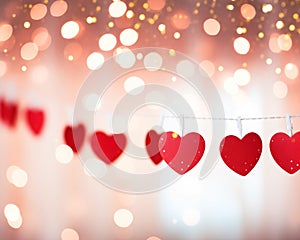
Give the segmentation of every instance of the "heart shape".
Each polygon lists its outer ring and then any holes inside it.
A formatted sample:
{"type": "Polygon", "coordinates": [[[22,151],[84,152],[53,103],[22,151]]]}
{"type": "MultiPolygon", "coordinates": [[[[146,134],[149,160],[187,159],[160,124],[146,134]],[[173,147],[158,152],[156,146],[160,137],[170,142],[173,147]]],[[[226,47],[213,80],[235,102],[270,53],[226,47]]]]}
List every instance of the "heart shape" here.
{"type": "Polygon", "coordinates": [[[25,113],[26,115],[26,117],[27,123],[33,134],[37,136],[38,135],[41,133],[44,125],[45,119],[45,115],[42,109],[27,109],[25,113]]]}
{"type": "Polygon", "coordinates": [[[1,118],[5,124],[12,128],[15,127],[18,113],[18,106],[16,103],[12,102],[8,102],[4,99],[1,99],[0,103],[1,113],[1,118]]]}
{"type": "Polygon", "coordinates": [[[123,134],[118,134],[108,135],[103,132],[99,131],[94,133],[91,137],[91,145],[92,149],[99,159],[108,164],[112,163],[113,162],[121,155],[127,144],[126,136],[123,134]]]}
{"type": "Polygon", "coordinates": [[[220,150],[221,156],[226,165],[232,170],[240,175],[245,176],[254,168],[258,161],[262,152],[262,140],[258,134],[252,132],[247,134],[241,139],[233,135],[227,136],[223,139],[220,145],[220,150]]]}
{"type": "Polygon", "coordinates": [[[150,130],[146,135],[145,144],[146,146],[146,150],[150,158],[154,164],[158,165],[163,159],[160,153],[158,145],[161,134],[159,134],[155,131],[154,130],[150,130]]]}
{"type": "Polygon", "coordinates": [[[284,133],[280,132],[281,133],[277,133],[271,138],[270,143],[270,149],[272,156],[278,165],[284,170],[290,174],[294,174],[296,172],[300,169],[300,132],[295,133],[292,137],[291,137],[284,133]]]}
{"type": "Polygon", "coordinates": [[[6,104],[4,99],[2,97],[0,100],[0,117],[3,122],[6,122],[6,109],[5,111],[6,104]]]}
{"type": "Polygon", "coordinates": [[[82,147],[83,145],[86,132],[85,128],[83,124],[79,124],[75,126],[66,126],[65,130],[64,131],[64,138],[65,144],[66,144],[72,149],[74,153],[78,153],[82,147]]]}
{"type": "Polygon", "coordinates": [[[177,133],[173,132],[167,132],[162,134],[159,141],[159,145],[160,153],[164,160],[173,170],[182,175],[194,168],[201,159],[204,153],[205,149],[205,141],[203,137],[199,134],[194,132],[189,133],[181,138],[177,133]]]}

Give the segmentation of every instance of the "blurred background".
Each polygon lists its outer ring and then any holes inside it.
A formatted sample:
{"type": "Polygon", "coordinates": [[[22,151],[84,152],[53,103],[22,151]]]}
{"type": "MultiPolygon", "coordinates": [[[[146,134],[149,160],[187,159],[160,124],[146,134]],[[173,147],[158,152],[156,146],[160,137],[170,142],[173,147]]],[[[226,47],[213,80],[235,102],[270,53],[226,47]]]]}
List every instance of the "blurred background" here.
{"type": "MultiPolygon", "coordinates": [[[[207,142],[207,148],[203,158],[197,166],[169,187],[146,194],[129,194],[111,189],[96,181],[84,168],[77,154],[64,141],[64,131],[72,122],[73,111],[80,88],[90,72],[101,68],[103,61],[116,56],[116,63],[126,70],[131,63],[129,58],[124,62],[117,58],[119,53],[137,48],[152,47],[168,48],[171,55],[180,52],[196,60],[214,83],[222,100],[226,117],[233,118],[238,116],[247,117],[282,116],[299,114],[300,88],[299,65],[300,47],[300,1],[257,0],[253,1],[188,0],[184,1],[166,0],[85,0],[64,1],[60,0],[2,0],[0,4],[0,160],[0,239],[50,239],[74,240],[83,239],[143,239],[147,240],[172,239],[300,239],[300,194],[297,190],[297,185],[300,181],[299,174],[290,175],[280,168],[272,158],[269,149],[269,142],[272,135],[278,132],[287,132],[286,119],[243,121],[243,133],[254,131],[259,134],[263,142],[263,153],[256,167],[246,176],[242,177],[229,169],[221,159],[206,178],[199,180],[199,174],[210,146],[218,146],[221,140],[212,141],[212,124],[198,119],[199,131],[207,142]]],[[[110,132],[109,124],[112,106],[133,89],[150,83],[161,84],[181,93],[200,117],[210,115],[204,98],[197,96],[184,80],[172,73],[151,72],[143,70],[119,77],[108,89],[103,99],[92,93],[82,103],[87,110],[97,108],[106,114],[95,115],[95,129],[110,132]]],[[[180,131],[177,119],[161,119],[162,115],[171,113],[156,106],[147,106],[137,111],[128,123],[130,138],[139,146],[143,148],[146,134],[153,125],[161,125],[165,130],[180,131]],[[148,115],[157,116],[152,120],[148,115]]],[[[167,166],[163,163],[156,165],[149,160],[137,162],[124,154],[116,161],[115,166],[127,172],[148,173],[167,166]]],[[[239,134],[235,121],[226,121],[225,134],[239,134]]],[[[88,149],[91,132],[87,132],[84,147],[88,149]]],[[[299,119],[293,118],[294,131],[299,130],[299,119]]],[[[144,57],[133,55],[133,64],[144,57]]]]}

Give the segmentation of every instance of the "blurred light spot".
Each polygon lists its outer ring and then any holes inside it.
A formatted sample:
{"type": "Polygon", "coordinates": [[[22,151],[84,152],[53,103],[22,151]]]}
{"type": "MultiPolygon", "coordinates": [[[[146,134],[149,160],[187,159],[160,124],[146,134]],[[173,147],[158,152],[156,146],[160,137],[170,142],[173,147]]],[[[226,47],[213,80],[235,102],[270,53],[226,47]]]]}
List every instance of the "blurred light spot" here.
{"type": "Polygon", "coordinates": [[[271,65],[273,61],[271,58],[267,58],[266,60],[266,64],[269,65],[271,65]]]}
{"type": "Polygon", "coordinates": [[[285,51],[289,51],[291,49],[292,45],[292,40],[288,34],[282,34],[280,35],[279,36],[277,40],[278,44],[278,45],[280,49],[280,50],[285,51]]]}
{"type": "Polygon", "coordinates": [[[8,223],[10,227],[14,228],[15,229],[19,229],[22,225],[23,221],[21,215],[17,220],[11,221],[13,220],[7,220],[8,223]]]}
{"type": "Polygon", "coordinates": [[[30,13],[30,17],[34,20],[39,20],[45,17],[47,13],[47,6],[45,4],[39,3],[37,4],[35,4],[31,9],[30,13]]]}
{"type": "Polygon", "coordinates": [[[154,11],[160,11],[165,7],[166,1],[167,0],[148,0],[147,2],[149,6],[150,9],[154,11]]]}
{"type": "Polygon", "coordinates": [[[108,24],[109,29],[110,28],[113,28],[114,26],[114,22],[110,21],[108,24]]]}
{"type": "Polygon", "coordinates": [[[177,224],[178,222],[179,221],[175,218],[173,218],[172,221],[173,224],[177,224]]]}
{"type": "Polygon", "coordinates": [[[178,32],[175,32],[173,35],[173,36],[175,39],[179,39],[181,36],[182,35],[178,32]]]}
{"type": "Polygon", "coordinates": [[[235,51],[239,54],[244,55],[248,53],[250,49],[250,45],[249,41],[245,38],[241,37],[239,37],[234,40],[234,47],[235,51]]]}
{"type": "Polygon", "coordinates": [[[291,31],[295,31],[296,29],[295,25],[291,24],[289,27],[290,32],[291,31]]]}
{"type": "Polygon", "coordinates": [[[177,77],[176,76],[172,76],[171,80],[174,82],[178,81],[177,80],[177,77]]]}
{"type": "Polygon", "coordinates": [[[124,30],[120,33],[120,42],[125,46],[131,46],[135,44],[137,42],[138,38],[138,33],[133,29],[129,28],[124,30]]]}
{"type": "Polygon", "coordinates": [[[256,11],[255,7],[250,4],[246,4],[248,3],[242,5],[240,11],[242,16],[248,21],[252,20],[255,16],[256,15],[256,11]]]}
{"type": "Polygon", "coordinates": [[[273,86],[273,92],[274,94],[277,98],[282,99],[286,97],[288,92],[288,88],[286,84],[287,83],[285,83],[281,81],[276,81],[273,86]]]}
{"type": "Polygon", "coordinates": [[[105,60],[103,55],[100,53],[98,52],[94,52],[90,54],[87,59],[87,67],[91,70],[96,70],[101,68],[104,63],[105,60]]]}
{"type": "Polygon", "coordinates": [[[149,71],[155,71],[159,70],[162,66],[163,62],[163,60],[160,54],[156,52],[150,52],[152,53],[148,53],[144,58],[144,61],[143,61],[145,68],[149,71]]]}
{"type": "Polygon", "coordinates": [[[204,29],[204,30],[208,35],[213,36],[217,35],[220,31],[220,24],[217,20],[210,18],[206,20],[205,21],[203,25],[204,29]]]}
{"type": "Polygon", "coordinates": [[[6,74],[7,70],[7,66],[6,62],[5,62],[1,60],[0,61],[0,77],[4,76],[6,74]]]}
{"type": "Polygon", "coordinates": [[[63,230],[61,234],[61,240],[79,240],[79,235],[75,230],[70,228],[67,228],[63,230]]]}
{"type": "Polygon", "coordinates": [[[122,47],[118,47],[114,52],[114,56],[115,60],[119,66],[125,69],[131,68],[135,63],[136,62],[136,58],[132,51],[128,48],[122,47]]]}
{"type": "Polygon", "coordinates": [[[282,71],[280,67],[278,67],[275,69],[275,73],[279,75],[279,73],[280,75],[282,71]]]}
{"type": "Polygon", "coordinates": [[[144,14],[140,14],[139,17],[139,18],[141,21],[145,20],[146,16],[144,14]]]}
{"type": "Polygon", "coordinates": [[[122,1],[117,0],[117,1],[112,2],[109,7],[109,12],[110,16],[114,18],[118,18],[124,15],[127,9],[127,8],[126,4],[122,1]]]}
{"type": "Polygon", "coordinates": [[[143,54],[142,53],[138,53],[136,57],[138,60],[142,60],[143,58],[143,54]]]}
{"type": "Polygon", "coordinates": [[[68,44],[64,49],[64,54],[65,58],[69,60],[70,61],[77,60],[81,57],[83,49],[81,45],[79,43],[75,42],[68,44]]]}
{"type": "Polygon", "coordinates": [[[38,45],[37,47],[36,43],[30,42],[26,43],[21,47],[21,57],[25,60],[31,60],[35,58],[37,56],[38,52],[38,45]]]}
{"type": "Polygon", "coordinates": [[[262,9],[263,13],[268,13],[272,11],[273,10],[273,6],[270,4],[266,4],[266,3],[262,5],[262,9]]]}
{"type": "Polygon", "coordinates": [[[12,177],[13,172],[18,169],[20,168],[18,167],[13,165],[13,166],[8,167],[6,171],[6,176],[8,181],[11,183],[13,182],[12,177]]]}
{"type": "Polygon", "coordinates": [[[25,21],[23,25],[25,29],[26,27],[26,29],[30,28],[31,24],[29,21],[25,21]]]}
{"type": "Polygon", "coordinates": [[[124,83],[124,88],[127,93],[131,95],[137,95],[143,92],[145,84],[143,80],[139,77],[135,76],[131,76],[127,78],[124,83]]]}
{"type": "Polygon", "coordinates": [[[58,1],[53,2],[50,8],[50,14],[54,17],[59,17],[65,14],[68,9],[68,5],[66,1],[60,0],[56,0],[58,1]]]}
{"type": "Polygon", "coordinates": [[[159,238],[154,236],[150,236],[152,237],[147,238],[147,240],[162,240],[159,238]]]}
{"type": "Polygon", "coordinates": [[[232,78],[227,78],[224,82],[224,90],[228,93],[232,95],[234,95],[238,93],[239,89],[238,85],[236,84],[234,79],[232,78]]]}
{"type": "Polygon", "coordinates": [[[187,60],[183,60],[179,62],[178,63],[176,66],[176,72],[180,75],[184,76],[185,77],[192,77],[194,75],[195,71],[195,63],[194,65],[191,61],[187,60]]]}
{"type": "Polygon", "coordinates": [[[189,15],[185,12],[183,11],[182,11],[175,13],[171,18],[171,23],[175,29],[183,30],[188,28],[190,24],[190,19],[189,15]]]}
{"type": "Polygon", "coordinates": [[[78,35],[80,28],[79,29],[79,24],[77,22],[71,21],[67,21],[69,22],[64,23],[61,29],[61,33],[63,38],[67,39],[71,39],[76,37],[78,35]]]}
{"type": "Polygon", "coordinates": [[[274,53],[279,53],[281,52],[281,48],[280,50],[278,43],[278,38],[279,34],[275,33],[271,34],[269,41],[269,46],[270,50],[274,53]]]}
{"type": "Polygon", "coordinates": [[[59,163],[63,164],[67,164],[71,162],[73,158],[73,151],[69,146],[65,144],[60,144],[62,145],[57,146],[55,153],[56,159],[59,163]]]}
{"type": "Polygon", "coordinates": [[[122,228],[126,228],[128,227],[132,224],[133,220],[133,215],[129,210],[125,209],[119,209],[119,210],[115,212],[114,217],[114,221],[116,225],[122,228]]]}
{"type": "Polygon", "coordinates": [[[276,28],[280,30],[281,29],[285,26],[284,25],[283,21],[280,20],[276,22],[276,28]]]}
{"type": "Polygon", "coordinates": [[[25,187],[27,183],[28,179],[28,177],[27,173],[23,170],[19,168],[18,168],[13,171],[11,176],[12,184],[14,184],[16,187],[21,188],[25,187]]]}
{"type": "Polygon", "coordinates": [[[200,220],[200,214],[198,209],[190,209],[186,210],[183,214],[182,219],[183,217],[183,222],[188,226],[194,226],[198,224],[200,220]]]}
{"type": "Polygon", "coordinates": [[[4,24],[6,23],[0,25],[0,42],[2,42],[6,41],[11,37],[13,32],[13,27],[9,24],[4,24]]]}
{"type": "Polygon", "coordinates": [[[219,66],[218,67],[218,71],[220,72],[224,71],[224,67],[221,65],[219,66]]]}
{"type": "Polygon", "coordinates": [[[99,40],[99,46],[101,50],[105,51],[109,51],[113,49],[116,45],[117,44],[117,40],[115,36],[112,34],[108,33],[103,35],[102,35],[99,40]]]}
{"type": "Polygon", "coordinates": [[[19,207],[14,204],[7,204],[4,209],[4,214],[7,220],[10,221],[17,221],[19,219],[21,215],[19,207]]]}
{"type": "Polygon", "coordinates": [[[134,12],[132,10],[128,10],[126,13],[126,17],[130,19],[134,17],[134,12]]]}
{"type": "Polygon", "coordinates": [[[166,25],[164,24],[159,24],[158,29],[160,32],[165,32],[166,30],[166,25]]]}
{"type": "Polygon", "coordinates": [[[32,40],[38,47],[39,51],[43,51],[47,49],[50,45],[52,41],[52,39],[47,29],[43,27],[39,27],[33,32],[32,36],[32,40]]]}
{"type": "Polygon", "coordinates": [[[91,158],[84,162],[84,170],[87,176],[93,176],[99,179],[105,176],[107,171],[107,167],[105,163],[102,161],[98,161],[100,160],[95,158],[91,158]]]}
{"type": "Polygon", "coordinates": [[[287,78],[292,79],[296,79],[298,76],[299,72],[298,68],[295,64],[291,63],[289,63],[285,65],[284,72],[287,78]]]}
{"type": "Polygon", "coordinates": [[[199,66],[206,72],[209,77],[212,77],[213,76],[215,72],[215,68],[214,64],[210,61],[209,60],[205,60],[201,62],[200,62],[199,66]]]}
{"type": "Polygon", "coordinates": [[[245,86],[250,82],[251,78],[251,76],[248,70],[241,68],[239,69],[237,69],[234,73],[233,77],[236,84],[240,86],[245,86]]]}
{"type": "Polygon", "coordinates": [[[232,4],[228,4],[227,6],[226,4],[226,9],[230,11],[234,10],[234,6],[232,4]]]}
{"type": "Polygon", "coordinates": [[[91,93],[87,95],[86,95],[83,100],[84,106],[86,109],[86,110],[94,112],[98,108],[100,107],[100,99],[99,95],[98,95],[95,93],[91,93]]]}
{"type": "Polygon", "coordinates": [[[264,38],[264,33],[263,32],[259,32],[258,35],[258,36],[260,39],[264,38]]]}
{"type": "Polygon", "coordinates": [[[41,83],[39,84],[43,83],[48,80],[49,75],[49,71],[47,67],[43,66],[34,66],[36,67],[32,70],[31,77],[32,81],[36,83],[41,83]]]}

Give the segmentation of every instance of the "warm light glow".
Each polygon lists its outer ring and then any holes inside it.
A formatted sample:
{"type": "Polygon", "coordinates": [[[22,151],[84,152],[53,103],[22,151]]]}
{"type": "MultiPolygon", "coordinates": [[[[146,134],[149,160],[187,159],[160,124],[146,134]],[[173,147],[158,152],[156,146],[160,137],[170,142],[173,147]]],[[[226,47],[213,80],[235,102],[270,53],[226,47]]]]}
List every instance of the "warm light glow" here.
{"type": "Polygon", "coordinates": [[[162,240],[159,238],[154,236],[150,236],[152,237],[147,238],[147,240],[162,240]]]}
{"type": "Polygon", "coordinates": [[[171,17],[171,24],[172,24],[174,28],[181,30],[186,29],[190,26],[190,18],[188,14],[185,12],[181,11],[176,13],[171,17]]]}
{"type": "Polygon", "coordinates": [[[33,20],[39,20],[45,17],[47,13],[47,6],[45,4],[39,3],[37,4],[36,4],[31,8],[30,15],[33,20]]]}
{"type": "Polygon", "coordinates": [[[26,43],[21,47],[21,57],[25,60],[31,60],[35,58],[37,56],[38,52],[38,45],[37,47],[36,43],[30,42],[26,43]]]}
{"type": "Polygon", "coordinates": [[[250,4],[247,3],[242,5],[240,11],[241,11],[241,15],[248,21],[252,20],[255,16],[256,15],[256,11],[255,7],[250,4]]]}
{"type": "Polygon", "coordinates": [[[166,25],[164,24],[159,24],[158,29],[160,32],[165,32],[166,30],[166,25]]]}
{"type": "Polygon", "coordinates": [[[291,37],[287,34],[283,34],[279,35],[279,36],[277,40],[278,45],[280,49],[280,50],[285,51],[289,51],[292,47],[292,41],[291,37]]]}
{"type": "Polygon", "coordinates": [[[124,83],[124,88],[126,92],[127,93],[131,95],[137,95],[143,92],[145,84],[143,80],[139,77],[135,76],[131,76],[127,78],[124,83]]]}
{"type": "Polygon", "coordinates": [[[64,54],[65,58],[69,60],[70,61],[78,60],[81,57],[83,50],[82,46],[78,43],[76,42],[75,42],[68,44],[64,49],[64,54]]]}
{"type": "Polygon", "coordinates": [[[73,158],[74,154],[72,149],[67,145],[66,144],[62,144],[58,146],[57,147],[55,153],[56,159],[59,163],[63,164],[67,164],[71,162],[73,158]]]}
{"type": "Polygon", "coordinates": [[[215,71],[215,66],[212,62],[208,60],[203,60],[205,61],[200,62],[199,66],[206,72],[209,77],[212,77],[214,75],[215,71]]]}
{"type": "Polygon", "coordinates": [[[273,92],[274,94],[277,98],[282,99],[286,97],[288,92],[288,88],[286,84],[287,83],[285,83],[281,81],[276,81],[273,86],[273,92]]]}
{"type": "Polygon", "coordinates": [[[275,33],[271,34],[269,41],[269,46],[270,50],[274,53],[279,53],[281,52],[281,48],[280,50],[278,43],[278,38],[279,34],[275,33]]]}
{"type": "Polygon", "coordinates": [[[0,42],[3,42],[8,40],[12,35],[13,31],[13,27],[9,24],[0,24],[0,42]]]}
{"type": "Polygon", "coordinates": [[[91,70],[96,70],[102,67],[103,64],[105,60],[103,55],[100,53],[98,52],[94,52],[90,54],[87,59],[87,67],[91,70]]]}
{"type": "Polygon", "coordinates": [[[282,71],[280,67],[278,67],[275,69],[275,73],[278,75],[281,74],[282,71]]]}
{"type": "Polygon", "coordinates": [[[175,32],[173,35],[173,36],[175,39],[179,39],[181,36],[182,35],[178,32],[175,32]]]}
{"type": "Polygon", "coordinates": [[[263,4],[262,7],[262,12],[264,13],[268,13],[272,11],[273,10],[273,6],[270,4],[263,4]]]}
{"type": "Polygon", "coordinates": [[[52,40],[52,39],[47,29],[43,27],[39,27],[33,32],[32,36],[32,40],[38,47],[39,51],[43,51],[49,48],[51,44],[52,40]]]}
{"type": "Polygon", "coordinates": [[[66,39],[70,39],[75,38],[78,34],[80,30],[80,28],[78,23],[73,21],[69,21],[67,22],[62,26],[61,31],[62,37],[66,39]]]}
{"type": "Polygon", "coordinates": [[[239,54],[244,55],[248,53],[250,49],[250,44],[248,40],[245,38],[243,37],[239,37],[234,40],[234,47],[235,51],[239,54]]]}
{"type": "Polygon", "coordinates": [[[230,11],[233,11],[234,10],[234,6],[232,4],[228,4],[227,6],[226,4],[226,9],[230,11]]]}
{"type": "Polygon", "coordinates": [[[4,76],[6,74],[7,70],[7,66],[6,62],[5,62],[1,60],[0,61],[0,77],[4,76]]]}
{"type": "Polygon", "coordinates": [[[284,72],[287,78],[292,79],[292,80],[297,78],[299,73],[299,69],[298,69],[297,65],[296,65],[292,63],[289,63],[285,65],[284,72]]]}
{"type": "Polygon", "coordinates": [[[125,46],[130,46],[134,45],[137,41],[138,39],[138,35],[137,31],[136,31],[133,29],[129,28],[124,30],[120,33],[120,42],[125,46]]]}
{"type": "Polygon", "coordinates": [[[217,35],[220,31],[220,23],[216,20],[211,18],[206,20],[205,21],[203,25],[204,30],[208,35],[213,36],[217,35]]]}
{"type": "Polygon", "coordinates": [[[126,13],[126,17],[130,19],[134,17],[134,12],[132,10],[128,10],[126,13]]]}
{"type": "Polygon", "coordinates": [[[67,228],[63,230],[61,234],[61,240],[79,240],[80,238],[79,239],[79,235],[74,229],[68,228],[67,228]]]}
{"type": "Polygon", "coordinates": [[[117,0],[113,2],[112,2],[109,7],[109,12],[110,16],[114,18],[118,18],[124,15],[127,9],[127,5],[122,1],[117,0]]]}
{"type": "Polygon", "coordinates": [[[26,29],[30,28],[31,24],[29,21],[25,21],[23,25],[25,29],[26,27],[26,29]]]}
{"type": "Polygon", "coordinates": [[[284,25],[283,21],[280,20],[276,22],[276,28],[280,30],[281,29],[285,26],[284,25]]]}
{"type": "Polygon", "coordinates": [[[243,68],[239,68],[241,69],[237,69],[234,73],[233,77],[236,84],[240,86],[245,86],[250,82],[251,78],[251,76],[248,70],[243,68]]]}
{"type": "Polygon", "coordinates": [[[8,225],[13,228],[15,229],[19,229],[22,225],[23,221],[21,215],[17,220],[13,221],[9,220],[7,220],[8,225]]]}
{"type": "Polygon", "coordinates": [[[23,170],[19,168],[15,169],[12,173],[11,179],[12,181],[12,185],[13,183],[16,187],[21,188],[25,187],[27,183],[28,179],[27,173],[23,170]]]}
{"type": "Polygon", "coordinates": [[[125,209],[119,209],[119,210],[115,212],[114,217],[114,221],[116,225],[122,228],[126,228],[128,227],[132,224],[133,220],[133,215],[129,210],[125,209]]]}
{"type": "Polygon", "coordinates": [[[108,33],[103,35],[102,35],[99,40],[99,46],[101,50],[105,51],[109,51],[113,49],[116,45],[117,44],[117,40],[115,36],[112,34],[108,33]]]}
{"type": "Polygon", "coordinates": [[[50,14],[54,17],[59,17],[65,14],[68,8],[68,6],[67,2],[66,2],[62,0],[58,0],[54,2],[53,2],[50,8],[50,14]]]}
{"type": "Polygon", "coordinates": [[[165,7],[166,1],[167,0],[148,0],[147,2],[150,9],[154,11],[160,11],[165,7]]]}
{"type": "Polygon", "coordinates": [[[271,65],[273,61],[272,60],[271,58],[267,58],[266,60],[266,64],[269,65],[271,65]]]}
{"type": "Polygon", "coordinates": [[[17,221],[19,219],[21,215],[19,207],[14,204],[7,204],[4,209],[4,214],[7,220],[10,221],[17,221]]]}

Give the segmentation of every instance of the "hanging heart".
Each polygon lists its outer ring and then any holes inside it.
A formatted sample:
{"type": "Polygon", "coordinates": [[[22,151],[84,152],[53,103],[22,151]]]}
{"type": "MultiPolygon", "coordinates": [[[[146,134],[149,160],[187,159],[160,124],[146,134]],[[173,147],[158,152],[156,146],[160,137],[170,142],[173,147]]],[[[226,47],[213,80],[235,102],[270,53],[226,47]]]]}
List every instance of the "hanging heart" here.
{"type": "Polygon", "coordinates": [[[1,119],[5,124],[6,120],[6,104],[4,99],[2,97],[0,100],[0,117],[1,119]]]}
{"type": "Polygon", "coordinates": [[[91,138],[91,145],[92,149],[99,159],[108,164],[109,164],[115,161],[122,153],[125,148],[127,143],[126,136],[123,134],[118,134],[108,135],[103,132],[99,131],[93,134],[91,138]]]}
{"type": "Polygon", "coordinates": [[[258,134],[252,132],[247,134],[241,139],[233,135],[227,136],[223,139],[220,145],[220,150],[221,156],[226,165],[232,170],[240,175],[245,176],[254,168],[258,161],[262,152],[262,140],[258,134]]]}
{"type": "Polygon", "coordinates": [[[177,133],[173,132],[166,132],[161,135],[159,142],[159,147],[161,155],[165,161],[173,170],[182,175],[194,168],[201,159],[204,153],[205,149],[205,141],[201,135],[193,132],[186,135],[181,138],[177,133]]]}
{"type": "Polygon", "coordinates": [[[30,108],[25,111],[27,123],[29,127],[34,135],[40,135],[42,131],[44,125],[45,117],[43,110],[39,109],[30,108]]]}
{"type": "Polygon", "coordinates": [[[85,128],[83,124],[79,124],[75,126],[66,126],[65,130],[64,131],[64,140],[67,145],[71,148],[72,148],[73,152],[75,153],[79,152],[83,145],[85,137],[86,132],[85,128]]]}
{"type": "Polygon", "coordinates": [[[158,145],[161,134],[159,134],[155,131],[153,130],[151,130],[147,133],[145,141],[146,146],[146,150],[149,156],[153,163],[157,165],[162,161],[162,157],[160,153],[158,145]]]}
{"type": "Polygon", "coordinates": [[[3,100],[2,104],[1,109],[3,108],[3,114],[2,112],[4,122],[10,127],[12,128],[16,126],[18,111],[18,107],[17,103],[13,102],[8,102],[4,100],[3,100]]]}
{"type": "Polygon", "coordinates": [[[270,143],[270,150],[273,157],[277,164],[284,170],[290,174],[294,174],[296,172],[300,169],[300,132],[295,133],[292,137],[291,137],[286,134],[281,132],[282,133],[277,133],[271,138],[270,143]]]}

